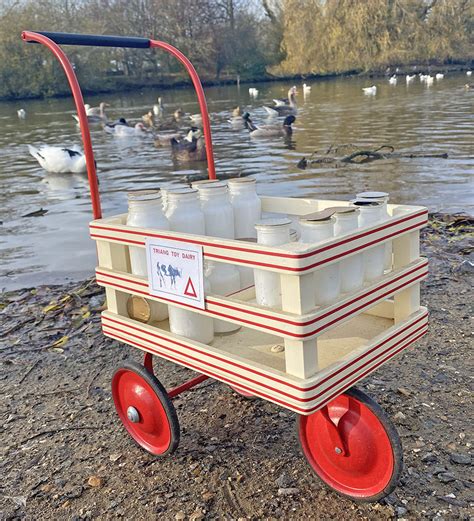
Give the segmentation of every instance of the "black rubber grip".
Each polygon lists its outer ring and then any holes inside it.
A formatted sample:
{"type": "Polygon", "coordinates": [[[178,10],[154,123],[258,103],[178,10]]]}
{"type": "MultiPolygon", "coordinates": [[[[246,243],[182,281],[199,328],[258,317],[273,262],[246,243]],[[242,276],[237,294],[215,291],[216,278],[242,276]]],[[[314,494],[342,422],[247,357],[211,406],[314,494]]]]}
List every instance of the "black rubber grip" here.
{"type": "Polygon", "coordinates": [[[95,46],[106,47],[139,48],[150,48],[150,40],[146,38],[136,37],[128,37],[105,35],[96,35],[82,34],[66,33],[48,32],[36,31],[40,34],[45,36],[58,44],[69,45],[95,46]]]}

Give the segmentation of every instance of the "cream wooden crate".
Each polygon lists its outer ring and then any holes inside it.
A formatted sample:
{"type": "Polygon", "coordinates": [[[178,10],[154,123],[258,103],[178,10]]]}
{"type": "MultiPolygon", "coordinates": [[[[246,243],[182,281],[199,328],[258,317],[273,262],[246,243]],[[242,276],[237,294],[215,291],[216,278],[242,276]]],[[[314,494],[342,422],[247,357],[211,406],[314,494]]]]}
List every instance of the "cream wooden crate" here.
{"type": "MultiPolygon", "coordinates": [[[[427,309],[420,306],[419,289],[420,281],[427,276],[427,260],[419,257],[419,231],[427,222],[427,209],[415,206],[389,205],[391,219],[343,236],[312,245],[292,243],[278,247],[266,247],[253,243],[172,232],[126,227],[124,215],[92,221],[90,225],[91,237],[97,241],[99,265],[96,271],[98,284],[106,288],[108,310],[102,314],[103,331],[106,335],[177,363],[279,404],[301,414],[309,414],[318,409],[421,337],[427,330],[427,309]],[[128,246],[145,246],[146,237],[162,238],[202,245],[205,259],[273,271],[280,274],[282,293],[282,310],[271,309],[256,305],[254,288],[248,288],[227,297],[212,295],[206,296],[206,309],[202,310],[178,303],[173,304],[193,311],[239,324],[243,327],[231,335],[219,336],[208,346],[171,333],[167,322],[144,324],[130,318],[127,313],[127,301],[131,294],[166,303],[172,302],[149,295],[147,278],[131,275],[128,246]],[[355,292],[340,295],[338,301],[329,305],[312,308],[312,296],[316,290],[312,273],[317,269],[388,241],[393,243],[393,269],[355,292]],[[273,352],[274,345],[284,345],[284,352],[273,352]]],[[[298,216],[336,206],[347,205],[347,202],[288,198],[262,197],[262,211],[298,216]]]]}

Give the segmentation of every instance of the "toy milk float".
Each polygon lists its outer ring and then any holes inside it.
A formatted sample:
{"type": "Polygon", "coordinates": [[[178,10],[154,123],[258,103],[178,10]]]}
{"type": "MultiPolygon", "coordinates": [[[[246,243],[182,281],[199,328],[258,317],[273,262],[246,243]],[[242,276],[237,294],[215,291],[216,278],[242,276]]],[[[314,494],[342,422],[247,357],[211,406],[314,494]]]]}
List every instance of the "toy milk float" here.
{"type": "Polygon", "coordinates": [[[106,290],[107,310],[102,313],[103,334],[144,351],[144,365],[129,362],[118,368],[112,379],[112,394],[118,415],[131,437],[149,453],[164,457],[178,447],[180,429],[172,398],[210,377],[219,380],[243,395],[262,398],[297,413],[298,436],[304,457],[321,481],[339,493],[359,501],[376,501],[394,490],[402,467],[402,450],[397,432],[382,408],[354,385],[426,334],[429,313],[420,304],[420,282],[428,275],[427,261],[419,255],[419,230],[428,223],[426,208],[388,203],[387,193],[360,193],[353,202],[279,197],[257,197],[254,180],[246,178],[167,190],[165,205],[159,191],[130,193],[128,214],[102,218],[92,147],[81,91],[71,65],[58,44],[64,44],[166,49],[185,65],[196,88],[203,120],[210,181],[215,179],[210,126],[203,89],[193,66],[176,48],[162,42],[140,38],[23,32],[23,40],[45,44],[61,62],[70,83],[80,121],[86,156],[94,217],[90,225],[91,236],[96,242],[98,255],[97,282],[106,290]],[[153,372],[152,356],[159,356],[200,373],[197,377],[167,392],[153,372]]]}

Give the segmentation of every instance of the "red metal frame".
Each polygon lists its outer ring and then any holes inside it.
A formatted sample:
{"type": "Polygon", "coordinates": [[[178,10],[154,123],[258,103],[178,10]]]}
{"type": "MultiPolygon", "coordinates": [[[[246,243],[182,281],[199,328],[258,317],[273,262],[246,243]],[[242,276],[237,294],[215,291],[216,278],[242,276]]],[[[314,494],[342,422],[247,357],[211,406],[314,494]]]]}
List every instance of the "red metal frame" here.
{"type": "MultiPolygon", "coordinates": [[[[86,160],[87,170],[94,220],[102,217],[99,189],[90,132],[81,89],[75,73],[71,64],[61,47],[49,38],[41,34],[30,31],[23,31],[21,36],[24,41],[40,43],[49,49],[55,56],[62,66],[70,85],[78,115],[86,160]]],[[[150,47],[163,49],[178,59],[185,67],[191,78],[196,91],[202,117],[208,167],[208,174],[210,179],[216,179],[210,123],[206,99],[200,79],[192,63],[177,49],[169,44],[156,40],[150,40],[150,47]]]]}

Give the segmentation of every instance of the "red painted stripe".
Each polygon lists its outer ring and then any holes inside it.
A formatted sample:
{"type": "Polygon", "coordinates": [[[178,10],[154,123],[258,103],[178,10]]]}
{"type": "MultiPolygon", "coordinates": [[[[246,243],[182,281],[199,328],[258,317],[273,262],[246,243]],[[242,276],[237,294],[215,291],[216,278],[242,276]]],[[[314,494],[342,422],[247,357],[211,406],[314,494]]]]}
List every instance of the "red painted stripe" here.
{"type": "MultiPolygon", "coordinates": [[[[160,340],[166,341],[179,347],[185,348],[199,355],[204,355],[223,363],[237,367],[237,368],[254,374],[262,378],[268,379],[277,383],[294,389],[300,392],[309,392],[319,387],[324,383],[363,358],[392,340],[428,317],[428,313],[426,313],[410,324],[405,328],[396,332],[382,342],[340,368],[317,383],[312,386],[305,388],[280,379],[257,370],[227,359],[209,352],[207,352],[176,340],[172,338],[162,336],[153,332],[146,331],[141,328],[118,321],[106,316],[101,317],[103,322],[106,320],[123,327],[125,326],[142,334],[147,334],[160,340]]],[[[140,338],[140,336],[127,332],[126,334],[140,338]]],[[[107,324],[102,324],[109,328],[114,327],[107,324]]],[[[117,328],[118,331],[123,331],[117,328]]]]}
{"type": "MultiPolygon", "coordinates": [[[[427,332],[425,331],[394,352],[389,355],[384,359],[372,366],[366,371],[360,375],[359,375],[348,384],[344,386],[331,396],[321,403],[316,405],[310,409],[304,409],[288,403],[284,401],[248,387],[240,383],[237,384],[240,388],[273,402],[278,403],[292,410],[306,414],[317,410],[337,396],[343,393],[348,388],[394,356],[420,338],[427,332]]],[[[219,376],[209,371],[204,371],[207,375],[234,386],[235,382],[220,375],[219,376]]],[[[127,343],[156,354],[160,355],[159,351],[142,345],[130,340],[123,340],[127,343]]],[[[169,355],[165,358],[175,361],[180,365],[184,365],[182,361],[169,355]]],[[[186,367],[192,368],[199,372],[203,372],[201,368],[197,367],[192,364],[186,365],[186,367]]],[[[108,335],[111,336],[115,338],[113,335],[108,335]]]]}
{"type": "MultiPolygon", "coordinates": [[[[396,226],[402,223],[428,214],[428,210],[424,210],[417,213],[379,227],[373,230],[362,233],[350,238],[344,239],[336,243],[302,254],[293,254],[266,252],[260,250],[227,245],[218,245],[200,240],[177,238],[176,237],[152,233],[144,233],[136,230],[115,228],[111,226],[101,226],[94,224],[90,224],[90,229],[96,229],[138,235],[147,237],[151,237],[183,242],[205,246],[262,255],[269,255],[273,257],[278,257],[294,259],[299,259],[308,257],[339,246],[364,237],[368,235],[376,233],[390,227],[396,226]]],[[[416,226],[421,226],[423,223],[416,226]]]]}
{"type": "MultiPolygon", "coordinates": [[[[427,266],[428,262],[426,262],[401,275],[382,284],[358,296],[342,305],[312,319],[305,322],[295,321],[279,317],[270,316],[265,314],[224,303],[218,302],[211,298],[206,298],[205,302],[216,306],[263,318],[301,327],[307,326],[319,321],[344,308],[349,306],[358,301],[386,287],[427,266]]],[[[121,277],[100,271],[100,268],[96,268],[96,274],[98,275],[115,279],[148,288],[148,283],[136,282],[128,278],[121,277]]],[[[130,287],[130,291],[134,291],[130,287]]],[[[149,292],[148,296],[152,296],[149,292]]],[[[243,288],[241,291],[248,288],[243,288]]]]}
{"type": "MultiPolygon", "coordinates": [[[[206,313],[218,317],[236,320],[240,323],[270,331],[281,334],[286,337],[299,338],[307,338],[322,331],[362,309],[367,307],[381,300],[411,284],[427,276],[428,272],[424,272],[396,287],[391,289],[384,293],[368,301],[340,316],[314,330],[307,333],[293,333],[287,330],[265,325],[242,318],[238,319],[234,316],[212,310],[206,309],[206,313]]],[[[148,296],[150,296],[149,293],[118,284],[102,280],[96,277],[97,284],[100,284],[148,296]]],[[[174,303],[174,301],[164,298],[159,299],[165,302],[174,303]]],[[[193,309],[199,309],[188,304],[181,304],[186,307],[193,309]]],[[[253,314],[249,310],[248,314],[253,314]]]]}
{"type": "MultiPolygon", "coordinates": [[[[134,337],[139,340],[154,343],[157,347],[185,357],[198,363],[202,363],[207,367],[223,371],[232,376],[246,380],[252,384],[267,388],[269,390],[303,403],[309,402],[314,400],[345,380],[349,376],[362,369],[388,352],[421,330],[426,328],[426,323],[400,340],[395,344],[391,346],[359,366],[347,375],[332,383],[331,386],[310,397],[304,398],[295,396],[263,383],[244,376],[218,365],[206,362],[199,358],[184,354],[183,352],[164,346],[158,344],[145,338],[114,327],[103,323],[104,331],[113,330],[134,337]]],[[[127,340],[114,333],[110,333],[118,339],[127,342],[127,340]]],[[[334,377],[336,373],[329,376],[325,381],[334,377]]],[[[346,368],[354,364],[355,360],[349,364],[347,364],[346,368]]],[[[320,381],[318,387],[322,385],[320,381]]]]}

